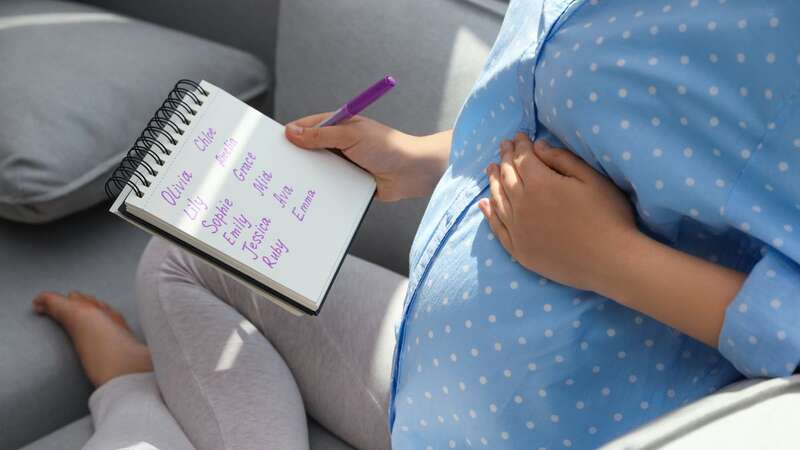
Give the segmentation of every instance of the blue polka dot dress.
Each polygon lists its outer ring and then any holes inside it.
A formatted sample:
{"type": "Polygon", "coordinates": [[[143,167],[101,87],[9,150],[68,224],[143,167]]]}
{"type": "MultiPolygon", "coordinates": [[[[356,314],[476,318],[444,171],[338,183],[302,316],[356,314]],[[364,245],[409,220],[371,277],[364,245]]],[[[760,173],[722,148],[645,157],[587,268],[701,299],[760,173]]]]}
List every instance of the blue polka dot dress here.
{"type": "Polygon", "coordinates": [[[686,403],[698,399],[743,376],[789,376],[800,359],[800,68],[800,2],[755,0],[569,1],[516,0],[512,2],[487,64],[456,122],[449,167],[437,186],[417,234],[410,257],[410,283],[403,321],[399,326],[389,420],[394,448],[436,450],[456,448],[528,449],[593,448],[686,403]],[[624,190],[635,208],[641,232],[677,249],[749,275],[727,310],[718,348],[709,347],[665,325],[599,295],[557,284],[515,263],[501,246],[477,207],[478,200],[489,196],[485,165],[499,160],[499,143],[519,131],[569,149],[624,190]]]}

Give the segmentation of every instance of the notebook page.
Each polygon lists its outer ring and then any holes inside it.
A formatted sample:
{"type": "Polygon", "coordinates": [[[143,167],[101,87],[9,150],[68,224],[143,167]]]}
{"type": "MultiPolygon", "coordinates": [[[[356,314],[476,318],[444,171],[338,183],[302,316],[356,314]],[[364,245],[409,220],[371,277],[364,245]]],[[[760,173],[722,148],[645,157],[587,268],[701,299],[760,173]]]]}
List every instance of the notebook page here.
{"type": "Polygon", "coordinates": [[[143,198],[129,196],[125,202],[174,227],[227,257],[229,263],[256,279],[268,279],[289,289],[319,304],[374,191],[374,179],[362,170],[328,151],[311,151],[298,148],[285,139],[283,126],[209,83],[203,81],[202,86],[211,93],[179,145],[143,198]]]}

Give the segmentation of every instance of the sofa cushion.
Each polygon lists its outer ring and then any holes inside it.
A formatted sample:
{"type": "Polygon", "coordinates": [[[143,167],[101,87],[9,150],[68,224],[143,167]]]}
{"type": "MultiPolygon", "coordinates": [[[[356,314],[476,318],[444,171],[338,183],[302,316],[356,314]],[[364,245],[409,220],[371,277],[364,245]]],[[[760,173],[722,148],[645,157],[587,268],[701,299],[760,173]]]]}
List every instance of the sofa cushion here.
{"type": "Polygon", "coordinates": [[[21,448],[20,450],[51,450],[80,449],[88,442],[93,432],[93,426],[91,417],[87,415],[78,420],[67,425],[21,448]]]}
{"type": "Polygon", "coordinates": [[[78,419],[88,413],[87,404],[92,388],[84,373],[68,336],[56,322],[32,313],[31,301],[38,292],[45,290],[60,292],[79,290],[101,298],[123,314],[137,335],[142,336],[138,325],[134,278],[139,258],[150,236],[109,213],[104,206],[98,206],[51,223],[34,226],[0,220],[0,253],[2,260],[0,274],[0,389],[0,449],[13,449],[78,419]]]}
{"type": "MultiPolygon", "coordinates": [[[[84,417],[57,430],[31,443],[19,450],[53,450],[76,449],[80,448],[87,443],[93,432],[91,416],[84,417]]],[[[354,450],[352,448],[309,417],[308,423],[309,441],[310,445],[309,450],[354,450]]]]}
{"type": "Polygon", "coordinates": [[[205,79],[246,100],[262,93],[268,85],[268,72],[261,62],[247,53],[196,37],[80,4],[42,0],[7,0],[0,3],[0,157],[0,217],[27,222],[49,221],[94,204],[104,198],[103,185],[109,173],[119,162],[179,78],[205,79]]]}

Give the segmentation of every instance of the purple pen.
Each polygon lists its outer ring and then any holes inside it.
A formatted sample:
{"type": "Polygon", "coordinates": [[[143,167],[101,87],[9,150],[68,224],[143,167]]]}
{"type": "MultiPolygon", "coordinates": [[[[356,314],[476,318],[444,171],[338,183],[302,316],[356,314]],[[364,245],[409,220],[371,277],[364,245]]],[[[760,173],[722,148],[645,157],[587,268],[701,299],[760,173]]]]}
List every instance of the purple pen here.
{"type": "Polygon", "coordinates": [[[363,92],[348,102],[326,119],[315,126],[322,127],[335,125],[351,118],[359,113],[381,97],[396,85],[396,80],[391,76],[387,75],[375,83],[363,92]]]}

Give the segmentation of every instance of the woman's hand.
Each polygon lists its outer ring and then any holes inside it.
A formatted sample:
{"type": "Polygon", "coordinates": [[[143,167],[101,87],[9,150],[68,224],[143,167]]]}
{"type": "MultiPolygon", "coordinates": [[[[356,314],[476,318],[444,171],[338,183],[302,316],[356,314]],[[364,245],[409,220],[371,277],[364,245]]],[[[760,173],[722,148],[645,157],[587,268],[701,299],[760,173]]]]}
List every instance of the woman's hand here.
{"type": "Polygon", "coordinates": [[[323,113],[302,118],[287,125],[285,133],[288,140],[298,146],[307,149],[336,149],[341,151],[344,156],[372,174],[377,182],[377,198],[385,202],[430,195],[446,167],[450,147],[451,131],[424,137],[411,136],[360,115],[338,125],[319,128],[313,128],[332,113],[323,113]]]}
{"type": "Polygon", "coordinates": [[[478,203],[494,233],[511,256],[525,267],[555,281],[578,289],[600,291],[613,275],[608,273],[611,260],[638,234],[631,206],[624,194],[609,180],[567,150],[553,148],[541,139],[534,144],[522,133],[518,133],[514,140],[501,142],[501,164],[490,164],[487,170],[490,182],[491,199],[483,199],[478,203]]]}

